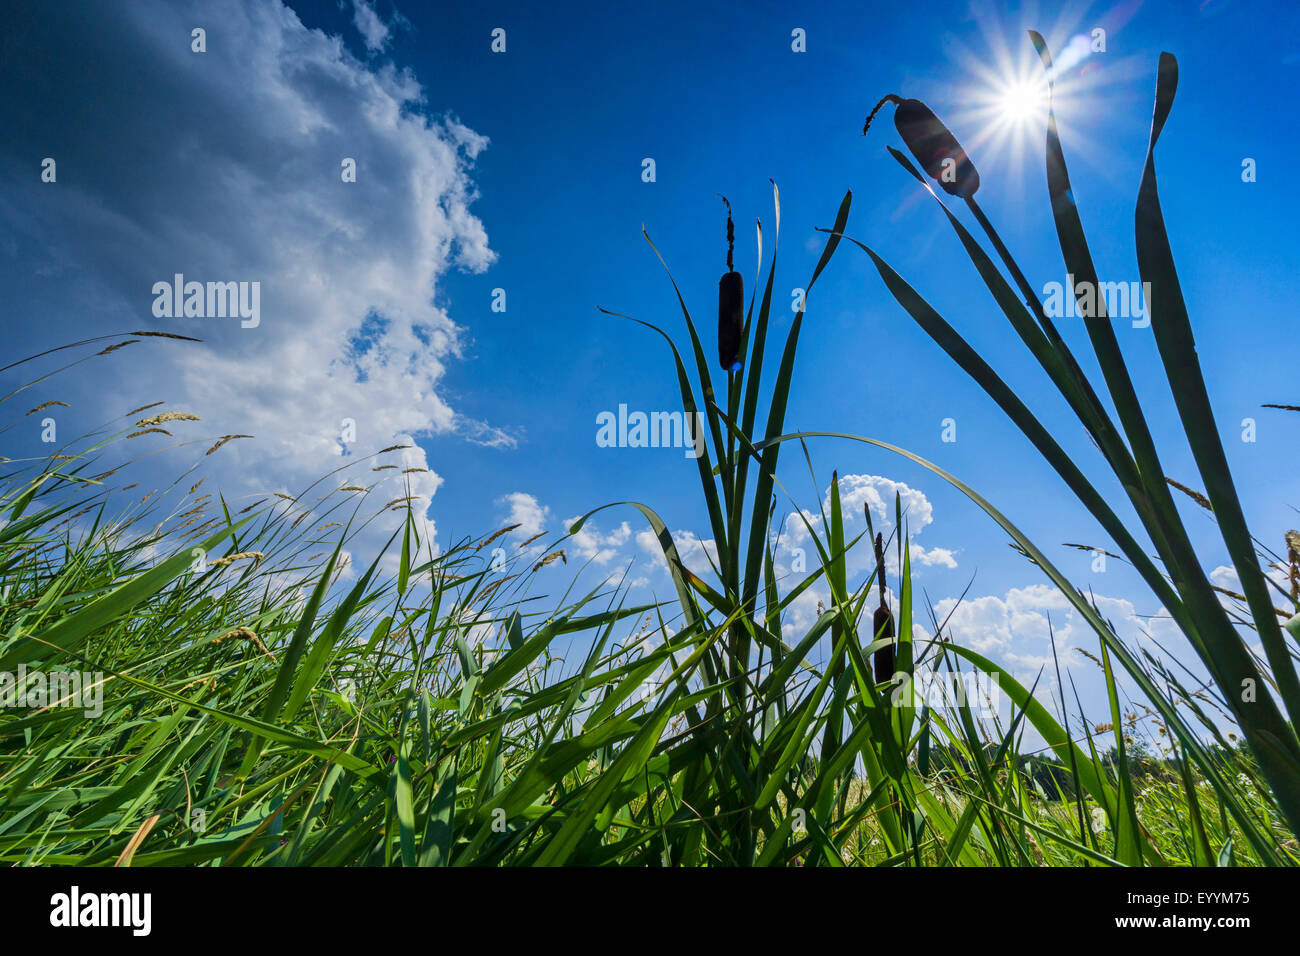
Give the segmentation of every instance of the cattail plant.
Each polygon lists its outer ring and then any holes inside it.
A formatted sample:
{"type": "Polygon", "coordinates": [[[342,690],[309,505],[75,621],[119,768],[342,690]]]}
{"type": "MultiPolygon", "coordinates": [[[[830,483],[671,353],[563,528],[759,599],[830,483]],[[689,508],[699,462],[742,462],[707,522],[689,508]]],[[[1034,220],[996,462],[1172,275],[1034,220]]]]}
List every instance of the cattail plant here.
{"type": "Polygon", "coordinates": [[[874,117],[887,102],[897,106],[894,118],[896,127],[903,140],[925,170],[949,194],[969,200],[980,186],[979,174],[963,147],[933,111],[918,99],[903,99],[895,94],[889,94],[878,103],[866,119],[862,133],[866,134],[874,117]]]}
{"type": "MultiPolygon", "coordinates": [[[[877,533],[874,543],[880,603],[874,614],[873,623],[874,640],[891,639],[895,637],[894,622],[887,603],[885,568],[883,549],[883,534],[877,533]]],[[[895,649],[892,642],[876,651],[874,657],[874,669],[876,684],[886,683],[892,680],[895,670],[895,649]]]]}
{"type": "Polygon", "coordinates": [[[735,271],[733,263],[734,247],[734,225],[729,201],[725,197],[721,197],[727,208],[727,271],[719,280],[719,306],[718,329],[719,361],[723,370],[729,372],[741,371],[744,362],[740,353],[742,345],[744,306],[744,284],[742,275],[735,271]]]}
{"type": "MultiPolygon", "coordinates": [[[[1141,543],[1103,495],[1021,399],[959,332],[870,247],[851,239],[869,256],[894,299],[1006,413],[1115,542],[1158,599],[1204,665],[1230,716],[1241,728],[1286,826],[1300,834],[1300,742],[1294,723],[1300,712],[1300,674],[1274,610],[1229,466],[1201,368],[1159,198],[1155,165],[1155,147],[1170,115],[1178,80],[1177,59],[1165,52],[1159,60],[1154,114],[1134,218],[1138,273],[1150,285],[1151,325],[1174,402],[1224,544],[1240,579],[1251,621],[1236,620],[1223,606],[1171,496],[1155,440],[1109,316],[1097,308],[1083,323],[1116,416],[1110,411],[974,197],[978,181],[965,158],[960,146],[923,105],[886,97],[898,106],[895,125],[922,166],[949,194],[964,199],[1015,284],[1008,283],[988,254],[944,202],[939,204],[990,295],[1098,446],[1134,509],[1151,545],[1141,543]],[[1238,627],[1251,625],[1264,654],[1255,655],[1238,627]]],[[[1203,774],[1255,853],[1272,865],[1281,860],[1275,839],[1261,829],[1178,704],[1089,602],[1013,524],[977,494],[936,467],[926,465],[962,489],[999,523],[1067,598],[1157,712],[1165,728],[1203,774]]],[[[1045,160],[1051,211],[1066,269],[1085,288],[1097,289],[1099,281],[1069,176],[1052,101],[1054,66],[1044,38],[1031,30],[1030,37],[1048,75],[1048,113],[1045,160]]],[[[1078,780],[1102,805],[1128,808],[1115,814],[1118,862],[1133,865],[1161,860],[1137,823],[1128,775],[1120,774],[1119,802],[1103,778],[1089,773],[1078,780]]],[[[889,152],[919,182],[925,179],[900,150],[889,152]]],[[[1083,767],[1064,734],[1056,752],[1083,767]]],[[[1203,836],[1197,844],[1197,861],[1213,859],[1203,836]]],[[[1112,676],[1107,665],[1115,727],[1119,719],[1112,676]]],[[[1299,614],[1287,624],[1293,638],[1300,629],[1299,614]]],[[[1116,749],[1124,764],[1124,738],[1117,734],[1116,749]]]]}

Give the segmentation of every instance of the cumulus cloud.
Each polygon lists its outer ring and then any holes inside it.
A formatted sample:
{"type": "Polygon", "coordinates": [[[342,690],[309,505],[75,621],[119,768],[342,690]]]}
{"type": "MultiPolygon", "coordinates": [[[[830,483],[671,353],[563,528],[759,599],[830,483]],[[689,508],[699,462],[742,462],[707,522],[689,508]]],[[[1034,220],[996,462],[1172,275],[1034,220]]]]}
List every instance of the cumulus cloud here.
{"type": "MultiPolygon", "coordinates": [[[[569,539],[570,544],[566,545],[575,555],[599,565],[605,565],[618,556],[620,550],[629,540],[632,534],[630,525],[626,520],[610,532],[602,532],[594,521],[588,520],[580,531],[569,539]]],[[[576,521],[578,516],[574,516],[564,522],[565,528],[569,527],[576,521]]]]}
{"type": "Polygon", "coordinates": [[[1067,640],[1073,628],[1073,611],[1067,597],[1051,584],[1033,584],[1025,587],[1011,589],[1001,596],[988,595],[963,599],[947,598],[934,603],[934,613],[939,622],[948,621],[945,632],[953,641],[985,654],[996,650],[1005,652],[1026,642],[1042,642],[1041,647],[1046,647],[1053,628],[1059,642],[1067,640]]]}
{"type": "MultiPolygon", "coordinates": [[[[924,492],[883,476],[850,474],[839,476],[840,495],[846,538],[851,538],[867,530],[864,509],[870,509],[874,526],[888,538],[894,525],[896,495],[902,507],[909,535],[909,556],[914,566],[957,568],[956,553],[950,549],[936,547],[928,549],[914,540],[934,521],[933,508],[924,492]]],[[[811,547],[808,525],[820,530],[821,516],[813,510],[787,517],[778,560],[788,565],[796,547],[808,553],[811,547]]],[[[868,572],[875,565],[871,545],[865,539],[847,556],[848,573],[868,572]]],[[[897,575],[895,549],[888,548],[886,557],[888,571],[897,575]]],[[[829,488],[823,506],[829,510],[829,488]]]]}
{"type": "MultiPolygon", "coordinates": [[[[0,277],[23,277],[21,310],[60,318],[30,332],[32,352],[88,335],[145,327],[203,338],[202,345],[149,341],[116,354],[97,379],[89,366],[78,384],[85,426],[158,399],[201,415],[208,434],[251,433],[256,440],[231,443],[211,460],[225,487],[309,480],[385,446],[452,434],[492,446],[512,443],[506,431],[459,416],[439,392],[446,364],[461,354],[464,332],[433,299],[438,280],[450,268],[481,272],[495,261],[482,224],[469,210],[477,194],[470,171],[486,140],[453,118],[437,116],[415,76],[390,64],[373,68],[353,57],[339,38],[308,28],[279,0],[220,0],[202,4],[153,1],[112,8],[90,5],[72,17],[18,10],[26,38],[0,68],[7,89],[29,88],[34,74],[61,78],[42,87],[39,102],[7,97],[0,161],[7,182],[23,183],[0,197],[0,230],[15,238],[0,251],[0,277]],[[227,318],[154,318],[152,286],[180,272],[189,281],[258,281],[261,323],[253,329],[227,318]],[[33,182],[31,159],[52,151],[59,161],[57,186],[33,182]],[[207,29],[206,53],[191,52],[189,31],[197,24],[207,29]],[[356,182],[341,177],[346,160],[356,163],[356,182]]],[[[416,446],[383,478],[426,508],[441,480],[416,446]]],[[[357,0],[353,13],[370,49],[384,46],[390,33],[368,2],[357,0]]]]}
{"type": "MultiPolygon", "coordinates": [[[[944,626],[944,636],[990,657],[1007,667],[1020,681],[1032,680],[1040,668],[1053,669],[1052,638],[1056,641],[1057,656],[1062,670],[1087,664],[1086,659],[1073,648],[1083,648],[1096,655],[1099,637],[1061,591],[1050,583],[1037,583],[1010,589],[1000,595],[942,599],[933,605],[934,616],[944,626]]],[[[1093,593],[1087,599],[1095,605],[1102,619],[1110,623],[1119,637],[1129,643],[1150,637],[1171,648],[1181,635],[1162,607],[1153,615],[1143,615],[1130,600],[1093,593]]]]}
{"type": "Polygon", "coordinates": [[[549,509],[540,503],[536,496],[522,492],[515,492],[504,496],[501,500],[509,509],[505,524],[515,524],[519,526],[510,533],[516,538],[525,539],[531,538],[544,532],[549,518],[549,509]]]}

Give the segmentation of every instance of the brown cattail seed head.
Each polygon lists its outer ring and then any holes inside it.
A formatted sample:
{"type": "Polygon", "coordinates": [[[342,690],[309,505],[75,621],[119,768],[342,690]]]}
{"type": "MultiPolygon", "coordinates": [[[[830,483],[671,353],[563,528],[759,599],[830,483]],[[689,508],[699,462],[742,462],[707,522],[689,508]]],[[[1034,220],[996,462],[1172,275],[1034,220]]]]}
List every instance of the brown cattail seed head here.
{"type": "MultiPolygon", "coordinates": [[[[873,640],[895,637],[893,618],[886,601],[886,587],[883,548],[883,534],[877,533],[874,544],[877,567],[877,576],[880,598],[880,605],[875,612],[873,620],[873,640]]],[[[892,679],[895,671],[895,649],[893,643],[876,651],[874,658],[875,683],[886,683],[892,679]]]]}
{"type": "Polygon", "coordinates": [[[935,179],[948,194],[968,199],[978,191],[980,182],[978,173],[963,147],[931,109],[918,99],[904,99],[892,94],[881,100],[868,118],[863,130],[864,136],[872,119],[886,102],[896,104],[895,125],[904,142],[928,175],[935,179]]]}
{"type": "Polygon", "coordinates": [[[727,238],[728,242],[727,271],[719,281],[718,343],[720,365],[724,371],[735,372],[743,368],[743,358],[741,354],[744,318],[744,290],[743,277],[733,269],[734,228],[729,201],[722,197],[727,206],[727,238]]]}
{"type": "MultiPolygon", "coordinates": [[[[893,679],[895,668],[895,650],[892,643],[876,651],[874,655],[874,678],[876,683],[886,683],[893,679]]],[[[884,605],[876,609],[873,621],[873,633],[876,640],[894,637],[894,625],[891,611],[884,605]]]]}

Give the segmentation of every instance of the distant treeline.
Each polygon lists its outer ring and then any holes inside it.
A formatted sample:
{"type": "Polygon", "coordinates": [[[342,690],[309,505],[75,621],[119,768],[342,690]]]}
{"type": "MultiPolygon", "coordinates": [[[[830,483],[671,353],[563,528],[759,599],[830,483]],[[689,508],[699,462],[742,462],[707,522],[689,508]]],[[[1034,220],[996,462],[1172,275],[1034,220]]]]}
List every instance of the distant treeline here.
{"type": "MultiPolygon", "coordinates": [[[[1073,773],[1068,765],[1054,755],[1012,755],[1012,761],[1005,755],[998,761],[998,745],[990,743],[984,746],[984,758],[990,768],[1001,772],[1012,762],[1039,796],[1050,801],[1074,800],[1077,795],[1073,773]]],[[[1149,775],[1153,780],[1178,784],[1181,780],[1178,760],[1172,756],[1162,757],[1152,753],[1140,740],[1126,745],[1125,759],[1132,779],[1144,779],[1149,775]]],[[[927,755],[926,766],[917,768],[926,776],[965,778],[979,770],[962,754],[945,749],[933,751],[927,755]]],[[[1254,767],[1254,762],[1245,743],[1241,741],[1234,750],[1215,743],[1206,746],[1207,753],[1221,761],[1224,768],[1233,767],[1234,776],[1244,760],[1254,767]]],[[[1107,750],[1099,753],[1099,760],[1113,780],[1119,776],[1120,764],[1118,750],[1113,745],[1107,750]]]]}

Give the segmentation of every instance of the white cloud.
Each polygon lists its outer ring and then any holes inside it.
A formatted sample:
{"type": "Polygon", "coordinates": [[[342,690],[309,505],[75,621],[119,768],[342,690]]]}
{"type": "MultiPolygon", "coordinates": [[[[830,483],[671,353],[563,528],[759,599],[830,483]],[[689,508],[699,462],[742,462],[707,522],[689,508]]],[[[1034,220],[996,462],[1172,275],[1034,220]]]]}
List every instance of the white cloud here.
{"type": "Polygon", "coordinates": [[[516,492],[504,496],[501,501],[509,506],[509,513],[505,524],[516,524],[520,526],[511,532],[512,536],[522,539],[528,539],[544,532],[549,518],[549,509],[540,503],[536,496],[521,492],[516,492]]]}
{"type": "Polygon", "coordinates": [[[937,566],[949,568],[956,568],[957,564],[954,551],[943,548],[934,548],[928,550],[914,542],[909,542],[909,554],[911,563],[926,566],[937,566]]]}
{"type": "MultiPolygon", "coordinates": [[[[874,527],[888,538],[894,526],[896,496],[901,504],[909,535],[909,554],[913,566],[957,568],[956,553],[950,549],[937,547],[928,549],[914,539],[934,521],[932,505],[922,491],[884,476],[850,474],[839,476],[840,495],[846,540],[866,531],[865,508],[870,507],[874,527]]],[[[817,512],[804,510],[801,514],[792,514],[787,518],[778,557],[781,564],[788,564],[794,548],[804,549],[806,563],[811,568],[816,562],[815,548],[811,545],[808,524],[821,533],[821,516],[817,512]]],[[[864,537],[848,556],[846,565],[849,575],[870,571],[875,565],[872,544],[864,537]]],[[[898,572],[895,547],[886,547],[887,573],[895,577],[898,572]]],[[[823,505],[829,515],[829,489],[823,505]]]]}
{"type": "MultiPolygon", "coordinates": [[[[693,573],[706,580],[714,576],[711,567],[717,565],[717,549],[714,539],[701,539],[693,532],[682,530],[670,532],[682,564],[693,573]]],[[[668,568],[661,544],[655,534],[648,530],[642,530],[636,534],[637,545],[644,552],[651,556],[651,565],[666,573],[668,568]]]]}
{"type": "MultiPolygon", "coordinates": [[[[1080,646],[1096,656],[1099,640],[1094,630],[1059,589],[1049,583],[1037,583],[1008,590],[1002,595],[942,599],[933,605],[934,616],[945,625],[943,635],[1000,663],[1027,686],[1044,666],[1050,673],[1043,678],[1052,684],[1053,658],[1051,641],[1054,636],[1060,669],[1092,665],[1073,649],[1080,646]]],[[[1121,640],[1131,645],[1150,636],[1176,651],[1181,635],[1162,607],[1152,616],[1140,614],[1132,601],[1093,593],[1087,599],[1095,605],[1102,619],[1110,623],[1121,640]]],[[[1154,653],[1159,653],[1151,644],[1146,645],[1154,653]]]]}
{"type": "Polygon", "coordinates": [[[381,18],[371,3],[366,0],[353,0],[353,23],[362,36],[368,51],[379,52],[387,46],[391,38],[390,28],[381,18]]]}
{"type": "MultiPolygon", "coordinates": [[[[625,521],[612,531],[607,533],[600,531],[595,521],[588,520],[580,531],[571,537],[566,547],[579,557],[600,565],[607,564],[617,556],[620,548],[628,542],[632,534],[630,524],[625,521]]],[[[567,529],[576,521],[578,515],[564,521],[564,525],[567,529]]],[[[622,574],[615,576],[621,579],[622,574]]]]}
{"type": "MultiPolygon", "coordinates": [[[[434,116],[416,77],[389,64],[373,68],[353,57],[339,38],[305,27],[292,10],[275,0],[220,0],[202,5],[141,1],[102,19],[92,12],[64,44],[102,65],[97,107],[80,115],[67,151],[93,159],[66,189],[13,193],[0,203],[0,224],[20,231],[15,270],[29,254],[58,264],[49,286],[64,283],[69,320],[53,344],[118,329],[147,328],[198,336],[203,344],[148,342],[116,355],[112,384],[83,375],[84,407],[116,413],[161,399],[203,418],[182,437],[251,433],[255,440],[232,442],[203,464],[234,494],[308,481],[386,446],[450,434],[495,447],[514,443],[507,431],[459,415],[439,393],[446,362],[461,356],[464,332],[434,300],[438,280],[452,267],[479,273],[495,261],[482,224],[469,210],[476,196],[470,166],[487,141],[454,119],[434,116]],[[180,272],[190,281],[259,281],[262,319],[257,328],[241,328],[238,319],[153,318],[151,286],[180,272]],[[191,53],[188,33],[195,22],[207,24],[207,53],[191,53]],[[166,83],[115,82],[115,77],[165,75],[166,83]],[[342,181],[343,159],[356,160],[356,183],[342,181]],[[348,422],[355,424],[355,443],[339,441],[348,422]]],[[[423,513],[442,480],[435,472],[387,472],[383,501],[413,493],[423,513]]],[[[372,50],[388,41],[390,30],[364,0],[353,5],[357,25],[372,50]]],[[[430,467],[419,447],[401,453],[402,470],[430,467]]],[[[23,163],[0,146],[0,165],[23,163]]]]}
{"type": "Polygon", "coordinates": [[[1068,599],[1051,584],[1034,584],[1021,588],[1012,588],[1001,597],[990,595],[964,599],[959,604],[956,598],[947,598],[934,603],[934,614],[940,622],[949,619],[944,633],[958,643],[985,654],[995,650],[1008,650],[1019,641],[1047,641],[1049,637],[1049,615],[1058,640],[1063,641],[1069,636],[1072,621],[1066,621],[1072,612],[1068,599]]]}
{"type": "MultiPolygon", "coordinates": [[[[1241,594],[1243,590],[1238,571],[1234,566],[1222,565],[1212,570],[1209,576],[1212,583],[1217,586],[1241,594]]],[[[1273,566],[1271,563],[1263,566],[1265,576],[1277,586],[1283,594],[1290,594],[1289,568],[1273,566]]],[[[1221,603],[1239,606],[1240,602],[1225,595],[1219,594],[1221,603]]],[[[1275,590],[1270,591],[1276,601],[1280,601],[1282,595],[1275,590]]]]}

